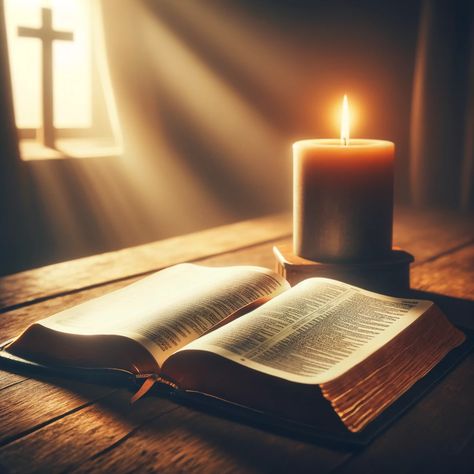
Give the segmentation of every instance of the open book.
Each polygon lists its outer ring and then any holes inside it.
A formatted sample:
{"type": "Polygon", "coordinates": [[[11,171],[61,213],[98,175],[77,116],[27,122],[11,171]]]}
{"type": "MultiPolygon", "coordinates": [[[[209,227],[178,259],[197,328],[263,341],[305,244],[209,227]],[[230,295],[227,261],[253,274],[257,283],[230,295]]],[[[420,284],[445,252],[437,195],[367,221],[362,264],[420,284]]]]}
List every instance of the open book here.
{"type": "Polygon", "coordinates": [[[210,268],[191,264],[181,264],[159,272],[121,289],[84,303],[34,323],[4,349],[8,355],[52,367],[119,369],[140,378],[151,377],[169,390],[190,395],[202,394],[281,419],[312,426],[323,426],[330,431],[360,432],[442,360],[450,351],[463,343],[465,335],[453,326],[432,302],[388,297],[333,280],[322,278],[308,279],[291,288],[283,278],[269,270],[257,267],[210,268]]]}

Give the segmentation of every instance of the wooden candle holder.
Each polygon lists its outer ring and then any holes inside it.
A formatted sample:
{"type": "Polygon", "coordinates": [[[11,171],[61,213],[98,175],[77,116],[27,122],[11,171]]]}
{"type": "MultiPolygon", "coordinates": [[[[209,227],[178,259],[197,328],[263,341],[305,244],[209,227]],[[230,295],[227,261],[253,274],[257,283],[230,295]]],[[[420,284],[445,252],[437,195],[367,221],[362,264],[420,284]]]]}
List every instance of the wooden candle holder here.
{"type": "Polygon", "coordinates": [[[398,294],[410,289],[410,263],[415,260],[411,254],[395,247],[387,258],[363,262],[319,262],[306,259],[293,254],[292,244],[273,246],[273,250],[276,260],[276,271],[288,281],[292,286],[306,278],[315,277],[323,277],[335,279],[373,291],[388,294],[398,294]]]}

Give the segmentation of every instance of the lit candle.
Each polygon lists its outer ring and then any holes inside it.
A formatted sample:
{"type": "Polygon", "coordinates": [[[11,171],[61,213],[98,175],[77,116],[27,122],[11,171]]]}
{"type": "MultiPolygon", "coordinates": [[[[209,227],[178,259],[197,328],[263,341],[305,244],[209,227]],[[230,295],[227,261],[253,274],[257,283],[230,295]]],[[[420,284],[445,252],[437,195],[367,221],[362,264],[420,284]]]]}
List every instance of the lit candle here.
{"type": "Polygon", "coordinates": [[[347,97],[344,96],[342,112],[341,131],[341,139],[316,139],[302,140],[293,144],[294,187],[293,208],[293,250],[296,255],[315,261],[360,261],[381,258],[389,254],[392,248],[393,188],[393,172],[394,144],[388,141],[368,139],[349,139],[349,110],[347,97]]]}

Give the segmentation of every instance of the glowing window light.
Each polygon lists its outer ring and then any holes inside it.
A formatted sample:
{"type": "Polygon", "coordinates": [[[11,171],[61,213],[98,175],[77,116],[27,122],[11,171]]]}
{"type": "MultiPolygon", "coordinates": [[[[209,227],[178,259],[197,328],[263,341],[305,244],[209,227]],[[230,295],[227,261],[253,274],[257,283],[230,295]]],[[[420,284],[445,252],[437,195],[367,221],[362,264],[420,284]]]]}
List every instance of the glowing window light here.
{"type": "Polygon", "coordinates": [[[85,0],[53,0],[46,2],[39,0],[5,0],[5,11],[9,54],[16,122],[18,128],[26,128],[39,129],[42,125],[42,83],[41,76],[42,64],[41,55],[42,41],[36,38],[18,36],[18,27],[41,28],[42,8],[51,8],[53,30],[68,31],[73,32],[74,41],[53,41],[53,115],[55,128],[90,128],[92,124],[90,26],[90,3],[85,0]]]}

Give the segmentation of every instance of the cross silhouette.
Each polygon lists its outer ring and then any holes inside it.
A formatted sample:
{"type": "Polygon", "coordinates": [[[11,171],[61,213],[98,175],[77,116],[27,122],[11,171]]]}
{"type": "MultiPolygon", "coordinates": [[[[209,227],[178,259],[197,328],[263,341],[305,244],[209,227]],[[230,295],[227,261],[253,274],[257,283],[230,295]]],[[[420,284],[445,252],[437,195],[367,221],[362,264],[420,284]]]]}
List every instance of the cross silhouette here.
{"type": "Polygon", "coordinates": [[[42,8],[42,23],[40,28],[18,27],[18,35],[22,37],[37,38],[42,41],[42,126],[39,132],[39,139],[44,146],[54,148],[55,144],[53,110],[53,62],[52,45],[54,40],[72,41],[74,37],[72,32],[54,31],[52,25],[52,10],[49,8],[42,8]]]}

